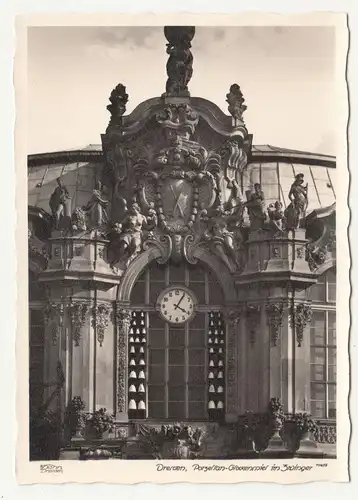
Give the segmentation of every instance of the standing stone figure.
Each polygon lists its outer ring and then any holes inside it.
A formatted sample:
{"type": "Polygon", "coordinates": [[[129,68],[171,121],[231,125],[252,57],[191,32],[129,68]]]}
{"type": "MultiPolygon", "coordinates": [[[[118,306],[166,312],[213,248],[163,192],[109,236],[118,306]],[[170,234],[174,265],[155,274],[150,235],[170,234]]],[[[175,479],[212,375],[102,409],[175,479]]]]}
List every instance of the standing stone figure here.
{"type": "Polygon", "coordinates": [[[191,46],[191,41],[195,33],[195,27],[185,26],[165,26],[164,31],[165,35],[169,43],[167,45],[167,54],[169,54],[169,58],[167,64],[167,71],[168,79],[166,85],[166,92],[167,96],[174,95],[188,95],[188,85],[193,73],[192,63],[193,65],[193,57],[190,50],[191,46]]]}
{"type": "Polygon", "coordinates": [[[70,197],[67,189],[62,182],[61,177],[56,180],[58,185],[55,189],[50,198],[49,204],[55,224],[55,229],[58,229],[60,220],[64,217],[69,217],[71,212],[70,203],[70,197]]]}
{"type": "Polygon", "coordinates": [[[92,193],[92,197],[88,204],[83,208],[87,215],[89,220],[89,228],[97,228],[101,227],[104,223],[108,221],[108,217],[107,215],[106,208],[110,202],[103,196],[103,187],[102,183],[98,180],[97,186],[92,193]]]}
{"type": "Polygon", "coordinates": [[[284,214],[287,220],[286,227],[287,230],[294,230],[299,228],[300,221],[304,218],[308,204],[308,184],[303,185],[304,179],[304,174],[301,173],[296,175],[295,180],[292,185],[288,196],[291,203],[286,209],[284,214]]]}
{"type": "Polygon", "coordinates": [[[250,221],[251,230],[257,230],[263,228],[267,217],[265,209],[265,199],[264,194],[259,183],[254,183],[254,193],[247,193],[248,201],[244,204],[247,208],[250,221]]]}

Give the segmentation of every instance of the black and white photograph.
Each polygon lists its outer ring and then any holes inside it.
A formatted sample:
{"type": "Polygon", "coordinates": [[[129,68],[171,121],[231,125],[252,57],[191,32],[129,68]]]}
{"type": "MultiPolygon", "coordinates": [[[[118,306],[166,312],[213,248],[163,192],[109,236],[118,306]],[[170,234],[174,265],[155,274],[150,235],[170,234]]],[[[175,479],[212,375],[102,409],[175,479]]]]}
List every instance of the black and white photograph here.
{"type": "Polygon", "coordinates": [[[27,459],[30,463],[95,461],[103,467],[112,461],[153,460],[152,471],[212,462],[219,467],[254,467],[272,463],[301,464],[337,461],[339,418],[348,412],[346,405],[339,409],[337,361],[339,342],[345,351],[349,333],[336,327],[337,278],[336,237],[339,194],[347,176],[344,162],[340,167],[336,157],[346,130],[338,128],[337,64],[337,27],[334,23],[310,24],[197,25],[125,26],[28,26],[26,37],[27,110],[28,330],[22,338],[28,347],[27,459]]]}

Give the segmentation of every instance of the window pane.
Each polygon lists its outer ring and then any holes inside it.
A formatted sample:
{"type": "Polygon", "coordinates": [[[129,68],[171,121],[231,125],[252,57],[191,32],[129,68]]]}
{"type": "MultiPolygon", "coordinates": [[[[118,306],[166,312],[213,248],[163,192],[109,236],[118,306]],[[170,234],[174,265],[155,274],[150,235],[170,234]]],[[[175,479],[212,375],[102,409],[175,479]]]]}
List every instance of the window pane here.
{"type": "Polygon", "coordinates": [[[204,283],[205,281],[205,270],[200,266],[192,266],[191,268],[190,266],[190,271],[189,278],[190,284],[195,282],[199,282],[204,283]]]}
{"type": "Polygon", "coordinates": [[[173,384],[174,385],[179,385],[185,380],[184,377],[184,366],[169,366],[169,382],[173,384]]]}
{"type": "Polygon", "coordinates": [[[204,382],[205,380],[205,367],[203,366],[190,366],[189,368],[189,372],[188,383],[191,384],[199,384],[204,382]]]}
{"type": "Polygon", "coordinates": [[[180,402],[169,402],[168,405],[168,417],[170,418],[174,418],[178,419],[185,418],[185,406],[184,401],[180,402]]]}
{"type": "Polygon", "coordinates": [[[197,419],[202,418],[203,420],[206,416],[206,410],[205,403],[199,402],[190,402],[189,405],[189,418],[197,419]]]}
{"type": "Polygon", "coordinates": [[[204,304],[205,302],[205,284],[203,283],[191,283],[190,286],[191,291],[194,293],[199,303],[204,304]]]}
{"type": "Polygon", "coordinates": [[[145,302],[145,283],[141,282],[137,282],[134,286],[131,293],[131,297],[130,299],[132,304],[144,304],[145,302]]]}
{"type": "Polygon", "coordinates": [[[165,387],[164,385],[160,385],[158,386],[149,386],[148,389],[148,399],[152,401],[164,401],[165,395],[165,387]]]}
{"type": "Polygon", "coordinates": [[[165,287],[164,283],[151,282],[150,285],[150,302],[151,304],[155,304],[157,301],[159,295],[165,287]]]}
{"type": "Polygon", "coordinates": [[[205,314],[203,313],[197,313],[193,319],[190,323],[190,330],[195,329],[205,329],[205,314]]]}
{"type": "Polygon", "coordinates": [[[311,413],[313,417],[321,418],[325,418],[325,406],[324,402],[315,401],[311,401],[311,413]]]}
{"type": "Polygon", "coordinates": [[[190,350],[189,351],[189,365],[204,365],[205,363],[205,350],[201,349],[200,350],[196,349],[192,349],[190,350]]]}
{"type": "Polygon", "coordinates": [[[321,312],[315,311],[312,318],[310,325],[310,329],[311,343],[313,345],[325,345],[325,312],[321,312]]]}
{"type": "Polygon", "coordinates": [[[150,328],[159,328],[164,329],[165,322],[164,321],[159,315],[158,313],[150,313],[149,318],[149,322],[150,328]]]}
{"type": "Polygon", "coordinates": [[[194,386],[194,385],[189,387],[189,401],[205,401],[206,390],[206,386],[204,385],[200,385],[194,386]]]}
{"type": "Polygon", "coordinates": [[[185,345],[185,333],[184,329],[174,329],[169,331],[169,345],[172,347],[184,347],[185,345]]]}
{"type": "Polygon", "coordinates": [[[169,386],[168,389],[168,400],[171,401],[184,401],[185,399],[185,394],[186,386],[182,385],[183,386],[169,386]]]}
{"type": "Polygon", "coordinates": [[[185,359],[185,351],[182,349],[169,349],[169,364],[174,365],[184,365],[185,359]]]}
{"type": "Polygon", "coordinates": [[[328,407],[328,418],[336,418],[336,403],[334,402],[329,402],[328,407]]]}
{"type": "Polygon", "coordinates": [[[324,401],[325,399],[325,385],[323,384],[319,384],[311,383],[311,399],[313,400],[324,401]]]}
{"type": "Polygon", "coordinates": [[[328,368],[328,381],[332,382],[336,382],[336,366],[334,365],[329,365],[328,368]]]}
{"type": "Polygon", "coordinates": [[[331,365],[336,365],[336,348],[328,348],[328,364],[331,365]]]}
{"type": "Polygon", "coordinates": [[[149,383],[164,383],[165,381],[165,369],[164,365],[160,366],[150,366],[148,371],[149,373],[149,383]]]}
{"type": "Polygon", "coordinates": [[[148,408],[148,416],[152,418],[165,418],[165,403],[163,402],[153,402],[149,401],[148,408]]]}
{"type": "Polygon", "coordinates": [[[328,284],[328,302],[335,302],[336,300],[336,285],[334,284],[328,284]]]}
{"type": "Polygon", "coordinates": [[[165,363],[165,350],[163,349],[150,349],[149,354],[150,364],[153,365],[161,365],[165,363]]]}
{"type": "Polygon", "coordinates": [[[190,330],[189,335],[189,347],[205,347],[206,342],[205,335],[205,331],[203,330],[190,330]]]}
{"type": "Polygon", "coordinates": [[[163,285],[165,282],[165,269],[167,268],[156,263],[151,264],[150,273],[150,282],[161,282],[163,285]]]}
{"type": "Polygon", "coordinates": [[[313,347],[315,348],[311,348],[311,363],[316,364],[325,364],[325,348],[317,347],[313,347]]]}
{"type": "Polygon", "coordinates": [[[325,292],[325,284],[318,283],[314,285],[313,284],[310,290],[310,297],[312,301],[317,302],[324,302],[326,301],[325,292]]]}
{"type": "Polygon", "coordinates": [[[171,284],[176,283],[180,283],[184,284],[185,282],[185,266],[183,265],[177,266],[173,264],[171,265],[170,266],[170,271],[169,269],[170,274],[169,276],[171,284]]]}
{"type": "Polygon", "coordinates": [[[160,330],[150,329],[149,332],[149,341],[150,347],[164,347],[165,345],[165,332],[164,330],[160,330]]]}
{"type": "Polygon", "coordinates": [[[334,384],[329,384],[328,387],[328,400],[331,401],[335,402],[336,400],[336,385],[334,384]]]}
{"type": "Polygon", "coordinates": [[[328,344],[331,345],[336,345],[336,313],[334,312],[329,312],[328,315],[328,344]]]}
{"type": "Polygon", "coordinates": [[[314,381],[324,381],[325,379],[325,374],[324,365],[311,365],[311,380],[314,381]]]}

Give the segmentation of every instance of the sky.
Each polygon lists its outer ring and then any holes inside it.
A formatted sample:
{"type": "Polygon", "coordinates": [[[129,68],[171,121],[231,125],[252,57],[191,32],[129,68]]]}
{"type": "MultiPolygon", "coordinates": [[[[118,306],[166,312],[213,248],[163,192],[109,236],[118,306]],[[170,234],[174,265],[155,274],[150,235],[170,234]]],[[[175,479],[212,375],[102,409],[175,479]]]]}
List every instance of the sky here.
{"type": "MultiPolygon", "coordinates": [[[[335,45],[334,28],[328,27],[198,27],[192,43],[193,63],[193,76],[189,84],[190,95],[209,99],[215,103],[228,115],[226,96],[232,83],[238,83],[244,95],[247,107],[244,117],[249,133],[253,134],[253,143],[334,155],[336,144],[335,113],[335,45]]],[[[120,82],[126,86],[129,97],[127,108],[128,114],[143,100],[161,95],[165,91],[166,73],[166,42],[162,27],[31,27],[28,31],[28,154],[74,149],[101,143],[100,133],[104,133],[109,120],[109,113],[106,108],[111,90],[120,82]]]]}

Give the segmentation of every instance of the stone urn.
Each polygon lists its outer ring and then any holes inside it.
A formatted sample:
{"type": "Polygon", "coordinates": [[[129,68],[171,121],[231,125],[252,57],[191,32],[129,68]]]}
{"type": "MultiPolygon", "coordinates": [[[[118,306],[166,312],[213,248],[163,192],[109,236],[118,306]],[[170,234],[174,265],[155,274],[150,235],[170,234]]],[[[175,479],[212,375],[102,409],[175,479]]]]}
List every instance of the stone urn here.
{"type": "Polygon", "coordinates": [[[172,441],[168,441],[164,442],[161,448],[160,452],[163,459],[190,459],[190,448],[188,444],[185,439],[176,439],[172,441]]]}

